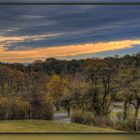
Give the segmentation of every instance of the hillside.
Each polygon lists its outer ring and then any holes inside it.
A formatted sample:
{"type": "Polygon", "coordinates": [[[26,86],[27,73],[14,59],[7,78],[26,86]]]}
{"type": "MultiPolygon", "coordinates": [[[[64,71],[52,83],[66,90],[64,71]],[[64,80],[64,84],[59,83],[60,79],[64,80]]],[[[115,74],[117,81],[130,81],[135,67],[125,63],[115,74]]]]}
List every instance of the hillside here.
{"type": "Polygon", "coordinates": [[[37,120],[9,120],[7,121],[0,121],[0,132],[17,132],[22,133],[26,132],[28,133],[32,132],[36,133],[57,132],[89,132],[120,132],[120,131],[115,130],[108,128],[92,127],[84,125],[71,123],[61,123],[53,121],[37,120]]]}

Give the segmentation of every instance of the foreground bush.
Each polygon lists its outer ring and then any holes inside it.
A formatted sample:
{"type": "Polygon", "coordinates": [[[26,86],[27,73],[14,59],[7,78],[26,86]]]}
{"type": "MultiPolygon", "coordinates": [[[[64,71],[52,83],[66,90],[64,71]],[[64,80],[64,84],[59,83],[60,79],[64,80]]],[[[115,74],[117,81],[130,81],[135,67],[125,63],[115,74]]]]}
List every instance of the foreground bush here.
{"type": "Polygon", "coordinates": [[[0,120],[14,120],[33,119],[37,119],[52,120],[53,118],[53,109],[52,105],[46,100],[44,99],[43,98],[39,104],[36,104],[36,108],[33,107],[28,101],[23,99],[24,98],[18,97],[9,98],[5,97],[0,97],[0,120]]]}
{"type": "Polygon", "coordinates": [[[116,112],[115,116],[110,118],[113,118],[108,120],[109,121],[105,121],[109,123],[107,125],[115,129],[117,129],[123,131],[130,131],[128,132],[140,131],[140,119],[138,119],[137,123],[137,127],[136,126],[134,116],[134,112],[130,110],[128,111],[126,116],[127,116],[125,120],[124,119],[124,112],[116,112]],[[135,129],[137,128],[137,130],[135,129]]]}
{"type": "Polygon", "coordinates": [[[53,108],[52,104],[48,102],[45,98],[42,98],[40,102],[38,102],[35,106],[34,104],[31,110],[31,114],[30,115],[32,119],[39,119],[48,120],[52,120],[53,118],[53,108]]]}
{"type": "Polygon", "coordinates": [[[108,118],[98,118],[94,116],[92,112],[88,112],[78,111],[74,113],[73,113],[71,117],[71,122],[83,124],[95,126],[106,127],[113,127],[113,123],[112,120],[111,120],[108,118]]]}
{"type": "Polygon", "coordinates": [[[93,114],[89,112],[78,111],[74,113],[73,113],[71,117],[71,122],[83,124],[92,125],[92,123],[94,118],[93,114]]]}
{"type": "MultiPolygon", "coordinates": [[[[127,117],[124,121],[123,118],[123,112],[119,112],[116,116],[117,118],[116,119],[116,123],[115,127],[116,129],[130,131],[131,132],[132,131],[136,131],[135,128],[136,128],[135,124],[135,120],[133,116],[133,113],[129,111],[128,115],[127,113],[127,117]]],[[[140,131],[140,121],[138,118],[137,125],[137,131],[140,131]]]]}
{"type": "Polygon", "coordinates": [[[14,97],[10,99],[6,97],[1,97],[0,100],[0,119],[2,120],[6,120],[6,119],[10,120],[15,119],[15,120],[20,119],[24,119],[28,118],[28,117],[30,106],[29,102],[23,100],[22,98],[18,97],[14,97]]]}

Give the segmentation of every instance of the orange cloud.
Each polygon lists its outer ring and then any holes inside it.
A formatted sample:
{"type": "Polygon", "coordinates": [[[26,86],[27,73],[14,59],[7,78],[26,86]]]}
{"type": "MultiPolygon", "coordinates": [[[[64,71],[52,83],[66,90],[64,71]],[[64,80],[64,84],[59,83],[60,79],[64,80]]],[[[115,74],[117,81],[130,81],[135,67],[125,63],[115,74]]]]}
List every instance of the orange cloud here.
{"type": "Polygon", "coordinates": [[[67,58],[69,56],[74,56],[82,54],[86,54],[95,53],[112,50],[116,50],[126,48],[130,48],[134,46],[132,45],[139,44],[140,44],[140,40],[122,40],[120,41],[111,41],[107,42],[91,43],[74,45],[62,46],[54,47],[40,48],[28,50],[12,51],[6,51],[2,45],[0,45],[0,61],[5,62],[31,62],[37,59],[43,59],[47,58],[52,57],[58,58],[63,57],[67,58]]]}

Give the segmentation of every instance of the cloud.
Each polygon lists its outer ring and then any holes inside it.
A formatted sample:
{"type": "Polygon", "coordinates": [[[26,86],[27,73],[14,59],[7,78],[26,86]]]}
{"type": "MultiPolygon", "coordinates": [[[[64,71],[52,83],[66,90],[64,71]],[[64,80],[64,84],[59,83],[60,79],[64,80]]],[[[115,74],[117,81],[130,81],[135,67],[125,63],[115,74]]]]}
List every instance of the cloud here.
{"type": "Polygon", "coordinates": [[[79,55],[85,54],[102,52],[104,51],[121,49],[127,47],[132,47],[136,44],[139,44],[140,32],[140,20],[139,16],[140,10],[139,6],[70,6],[4,6],[0,7],[0,61],[9,62],[31,62],[36,59],[44,59],[48,57],[64,58],[68,58],[72,56],[71,58],[75,58],[79,55]]]}
{"type": "Polygon", "coordinates": [[[27,37],[31,38],[31,36],[37,36],[53,34],[60,34],[57,36],[53,36],[46,38],[45,37],[39,40],[31,40],[25,39],[24,41],[20,40],[12,44],[8,44],[7,49],[12,50],[29,50],[28,45],[31,48],[49,47],[69,45],[80,44],[92,43],[104,41],[124,40],[129,39],[129,40],[133,39],[140,38],[140,20],[139,16],[140,10],[139,6],[28,6],[22,7],[18,6],[2,6],[0,9],[0,36],[14,37],[27,37]]]}
{"type": "Polygon", "coordinates": [[[0,48],[0,60],[4,62],[31,62],[37,59],[45,59],[51,57],[60,58],[62,57],[67,59],[67,57],[72,56],[74,56],[82,54],[86,54],[97,53],[112,50],[117,50],[126,48],[130,48],[134,46],[134,45],[138,45],[140,44],[140,40],[119,40],[121,41],[117,41],[101,42],[97,43],[81,44],[65,46],[54,47],[44,48],[40,48],[28,50],[16,51],[6,51],[4,48],[0,48]]]}
{"type": "Polygon", "coordinates": [[[45,35],[40,35],[26,36],[0,36],[0,47],[5,49],[6,51],[8,47],[9,48],[13,45],[15,45],[20,42],[21,43],[25,42],[40,41],[45,39],[46,41],[47,38],[54,37],[61,35],[62,34],[43,34],[45,35]]]}

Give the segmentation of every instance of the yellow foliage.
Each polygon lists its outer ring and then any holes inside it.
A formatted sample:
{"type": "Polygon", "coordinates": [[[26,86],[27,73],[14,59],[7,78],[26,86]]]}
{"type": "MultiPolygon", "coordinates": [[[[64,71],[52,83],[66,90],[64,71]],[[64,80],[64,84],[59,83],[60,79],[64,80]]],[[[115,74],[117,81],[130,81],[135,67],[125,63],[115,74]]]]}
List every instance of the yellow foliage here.
{"type": "Polygon", "coordinates": [[[47,85],[48,93],[49,93],[49,97],[47,97],[51,100],[52,100],[53,103],[56,103],[59,99],[60,101],[60,99],[62,96],[67,94],[68,92],[68,81],[66,79],[62,79],[59,75],[53,75],[50,81],[47,85]]]}

